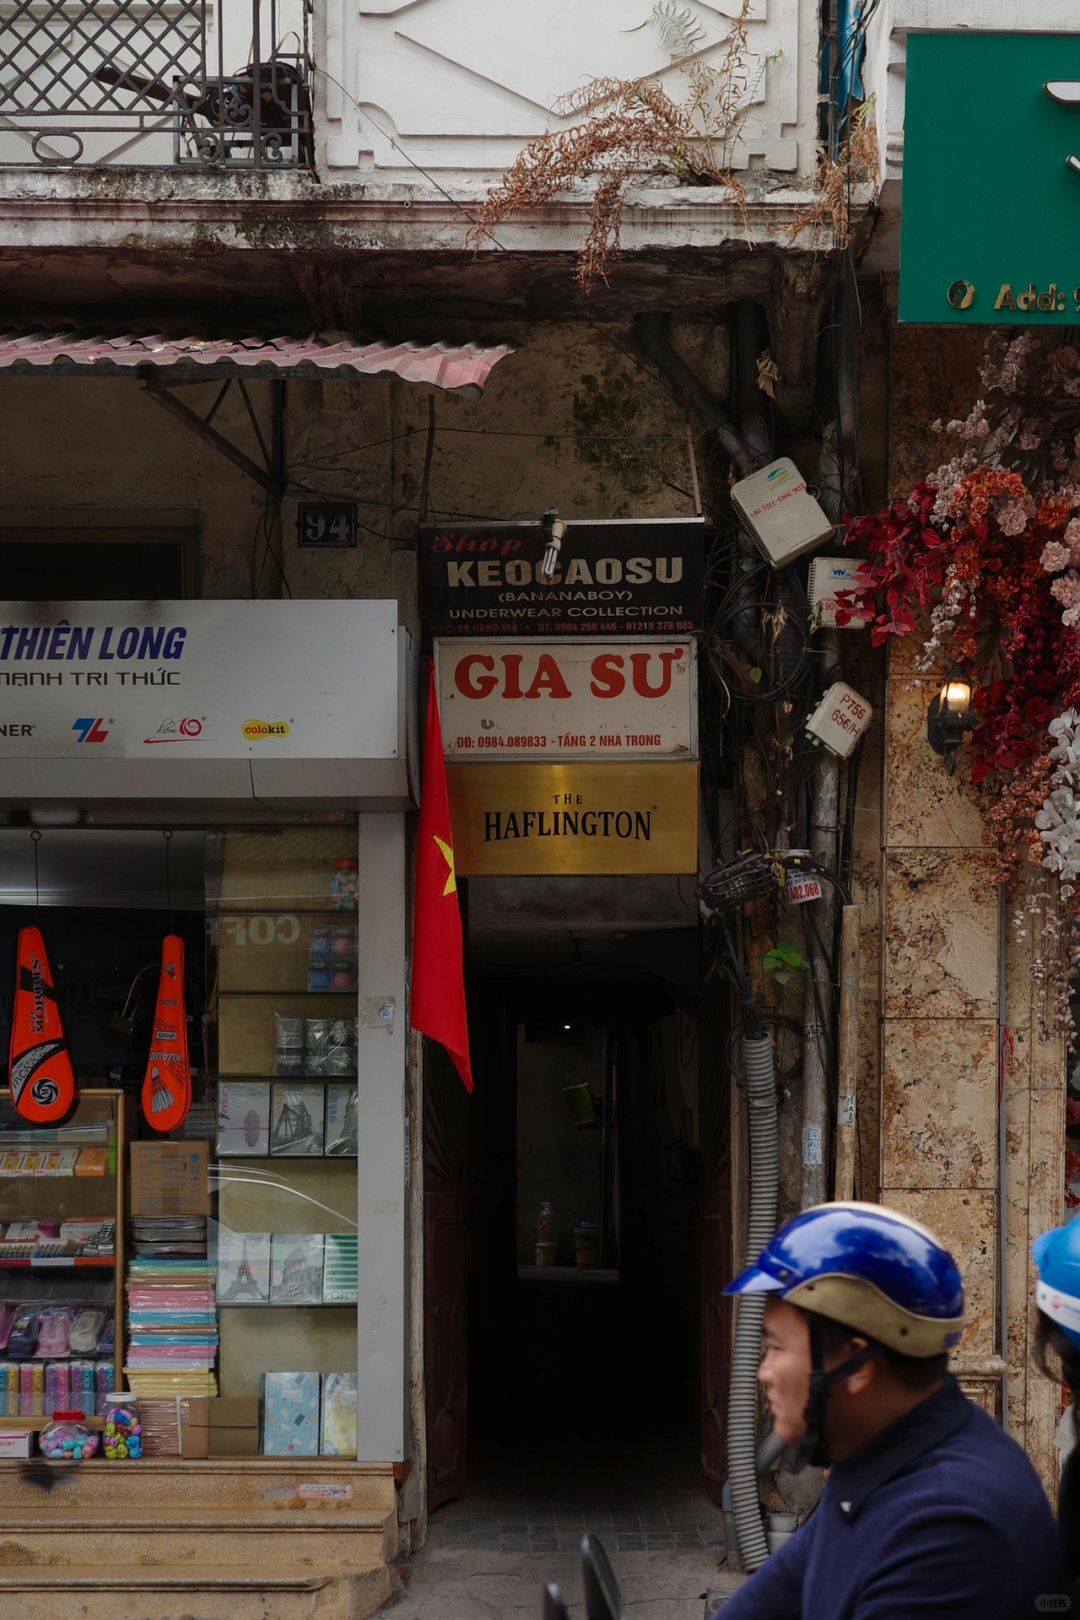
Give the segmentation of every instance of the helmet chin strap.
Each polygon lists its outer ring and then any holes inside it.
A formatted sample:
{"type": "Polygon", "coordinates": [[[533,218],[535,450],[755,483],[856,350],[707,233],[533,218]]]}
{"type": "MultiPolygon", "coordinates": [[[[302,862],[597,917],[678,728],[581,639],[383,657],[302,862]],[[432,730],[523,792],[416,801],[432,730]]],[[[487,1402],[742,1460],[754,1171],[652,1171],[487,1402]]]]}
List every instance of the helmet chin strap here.
{"type": "Polygon", "coordinates": [[[796,1449],[791,1472],[801,1472],[806,1466],[825,1467],[831,1462],[824,1430],[829,1396],[834,1385],[858,1370],[876,1355],[881,1347],[872,1341],[839,1365],[827,1371],[824,1366],[825,1350],[825,1324],[823,1319],[811,1313],[809,1319],[811,1358],[810,1395],[804,1415],[805,1431],[796,1449]]]}

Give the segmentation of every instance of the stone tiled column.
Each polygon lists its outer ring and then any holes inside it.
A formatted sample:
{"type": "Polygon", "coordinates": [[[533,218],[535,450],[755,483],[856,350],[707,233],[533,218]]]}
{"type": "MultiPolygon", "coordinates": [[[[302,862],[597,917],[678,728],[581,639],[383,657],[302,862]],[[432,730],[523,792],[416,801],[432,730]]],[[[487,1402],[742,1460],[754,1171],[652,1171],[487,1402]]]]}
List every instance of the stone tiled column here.
{"type": "Polygon", "coordinates": [[[881,867],[882,921],[880,1029],[881,1089],[881,1201],[928,1223],[952,1249],[965,1275],[970,1319],[955,1361],[967,1390],[1000,1417],[1007,1351],[1008,1424],[1050,1486],[1056,1469],[1052,1444],[1058,1394],[1047,1380],[1029,1368],[1033,1283],[1028,1252],[1032,1235],[1061,1219],[1064,1079],[1064,1041],[1044,1028],[1041,987],[1031,968],[1040,938],[1018,938],[1013,905],[1007,909],[1005,1071],[1008,1331],[1004,1345],[1000,1325],[998,1096],[999,896],[984,840],[977,795],[960,774],[951,779],[926,741],[926,712],[942,677],[916,674],[913,646],[899,644],[891,650],[885,702],[881,867]]]}

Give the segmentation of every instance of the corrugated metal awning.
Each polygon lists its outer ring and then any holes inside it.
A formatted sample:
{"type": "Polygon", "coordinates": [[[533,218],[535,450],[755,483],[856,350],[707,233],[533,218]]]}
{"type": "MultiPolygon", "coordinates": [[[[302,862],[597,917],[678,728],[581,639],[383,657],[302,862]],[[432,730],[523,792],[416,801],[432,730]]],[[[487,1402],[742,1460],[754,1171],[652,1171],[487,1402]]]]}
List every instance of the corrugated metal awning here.
{"type": "Polygon", "coordinates": [[[479,398],[494,366],[515,350],[511,343],[487,347],[479,344],[362,342],[339,334],[284,335],[273,337],[209,337],[201,334],[105,328],[66,322],[55,325],[0,326],[0,371],[15,373],[129,375],[152,371],[159,381],[258,376],[302,379],[388,377],[433,386],[474,399],[479,398]]]}

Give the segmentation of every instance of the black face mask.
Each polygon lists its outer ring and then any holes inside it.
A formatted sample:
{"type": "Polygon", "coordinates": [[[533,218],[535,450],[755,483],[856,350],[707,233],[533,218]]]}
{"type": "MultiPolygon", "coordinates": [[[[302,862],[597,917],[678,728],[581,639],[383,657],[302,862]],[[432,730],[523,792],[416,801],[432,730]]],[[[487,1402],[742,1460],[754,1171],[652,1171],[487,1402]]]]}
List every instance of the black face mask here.
{"type": "Polygon", "coordinates": [[[824,1366],[826,1333],[824,1319],[811,1313],[809,1319],[811,1358],[810,1395],[804,1414],[805,1432],[796,1449],[791,1472],[799,1472],[807,1466],[826,1467],[831,1462],[824,1430],[829,1396],[833,1385],[860,1369],[879,1352],[880,1347],[872,1341],[839,1365],[827,1371],[824,1366]]]}

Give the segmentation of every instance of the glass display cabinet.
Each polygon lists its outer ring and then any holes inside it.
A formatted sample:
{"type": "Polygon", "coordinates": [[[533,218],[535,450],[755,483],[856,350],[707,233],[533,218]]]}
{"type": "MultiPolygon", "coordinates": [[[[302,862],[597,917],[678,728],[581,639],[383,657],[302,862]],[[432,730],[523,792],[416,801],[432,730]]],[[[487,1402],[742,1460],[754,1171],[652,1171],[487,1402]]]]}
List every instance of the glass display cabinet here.
{"type": "MultiPolygon", "coordinates": [[[[301,1374],[321,1377],[325,1427],[327,1379],[350,1380],[354,1404],[357,1361],[357,1147],[358,1143],[357,986],[357,842],[355,826],[224,833],[210,839],[207,889],[211,1032],[216,1044],[215,1220],[210,1225],[216,1260],[220,1342],[219,1385],[223,1397],[259,1395],[265,1374],[301,1374]]],[[[264,1438],[274,1430],[269,1385],[264,1390],[264,1438]]],[[[339,1435],[323,1454],[345,1455],[339,1435]]]]}
{"type": "Polygon", "coordinates": [[[127,1122],[125,1096],[118,1090],[83,1090],[71,1118],[58,1127],[31,1126],[18,1116],[5,1094],[0,1108],[0,1430],[40,1429],[55,1410],[79,1410],[100,1426],[105,1394],[117,1386],[117,1347],[124,1344],[125,1191],[127,1122]]]}

